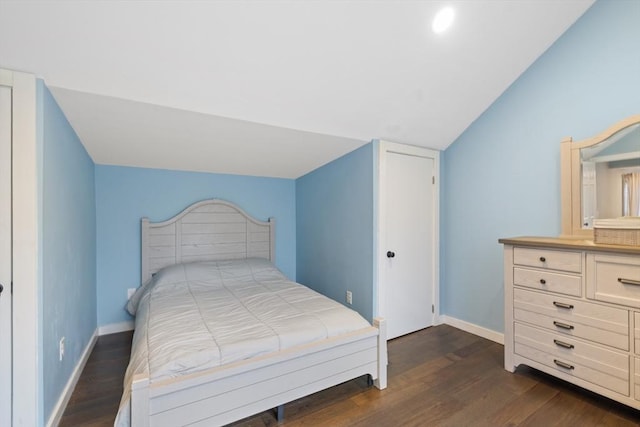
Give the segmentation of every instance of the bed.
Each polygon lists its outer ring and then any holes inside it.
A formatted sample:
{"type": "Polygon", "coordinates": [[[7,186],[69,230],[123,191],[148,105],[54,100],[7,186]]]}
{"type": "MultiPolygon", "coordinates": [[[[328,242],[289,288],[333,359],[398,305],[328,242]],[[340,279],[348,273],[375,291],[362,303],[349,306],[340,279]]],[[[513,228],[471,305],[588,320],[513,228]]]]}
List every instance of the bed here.
{"type": "Polygon", "coordinates": [[[363,375],[370,375],[376,388],[386,389],[386,325],[383,319],[375,318],[373,327],[355,312],[303,286],[287,280],[273,264],[275,220],[261,221],[251,217],[235,205],[221,200],[206,200],[194,204],[167,221],[154,223],[142,218],[141,277],[143,285],[130,300],[128,308],[137,314],[131,361],[125,377],[125,389],[115,425],[122,426],[224,425],[272,408],[363,375]]]}

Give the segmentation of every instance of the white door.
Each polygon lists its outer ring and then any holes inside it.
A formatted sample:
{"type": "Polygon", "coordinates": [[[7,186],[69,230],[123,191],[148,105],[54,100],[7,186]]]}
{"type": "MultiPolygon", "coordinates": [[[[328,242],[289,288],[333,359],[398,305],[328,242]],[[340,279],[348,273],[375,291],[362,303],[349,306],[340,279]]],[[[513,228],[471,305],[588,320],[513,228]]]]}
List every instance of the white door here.
{"type": "Polygon", "coordinates": [[[388,339],[394,338],[430,326],[434,324],[437,271],[437,200],[438,194],[435,177],[437,169],[438,153],[430,150],[396,144],[381,142],[380,156],[381,180],[379,187],[382,206],[380,210],[379,268],[379,312],[388,322],[388,339]]]}
{"type": "Polygon", "coordinates": [[[12,209],[11,200],[11,171],[12,103],[12,88],[0,85],[0,285],[3,289],[0,293],[0,426],[12,426],[12,297],[11,292],[12,270],[12,228],[11,213],[12,209]]]}

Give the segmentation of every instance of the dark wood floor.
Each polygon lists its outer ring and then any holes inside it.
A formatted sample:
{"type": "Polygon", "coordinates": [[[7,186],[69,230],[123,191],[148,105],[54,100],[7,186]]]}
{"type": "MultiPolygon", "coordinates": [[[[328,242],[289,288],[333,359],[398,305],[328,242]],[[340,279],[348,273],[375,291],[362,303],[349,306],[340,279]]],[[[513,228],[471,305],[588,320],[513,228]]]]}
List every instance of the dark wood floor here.
{"type": "Polygon", "coordinates": [[[122,393],[124,373],[128,364],[131,347],[132,332],[124,332],[122,333],[100,336],[86,364],[61,420],[60,426],[113,426],[122,393]]]}
{"type": "MultiPolygon", "coordinates": [[[[389,387],[383,391],[368,387],[364,377],[354,380],[285,405],[285,422],[281,425],[292,426],[514,426],[640,426],[640,412],[526,367],[520,367],[513,375],[503,369],[503,346],[446,325],[440,325],[389,341],[389,387]]],[[[124,333],[100,337],[62,420],[62,426],[112,426],[120,397],[123,373],[127,363],[131,334],[124,333]]],[[[233,424],[234,427],[273,426],[277,424],[273,411],[268,411],[233,424]]]]}

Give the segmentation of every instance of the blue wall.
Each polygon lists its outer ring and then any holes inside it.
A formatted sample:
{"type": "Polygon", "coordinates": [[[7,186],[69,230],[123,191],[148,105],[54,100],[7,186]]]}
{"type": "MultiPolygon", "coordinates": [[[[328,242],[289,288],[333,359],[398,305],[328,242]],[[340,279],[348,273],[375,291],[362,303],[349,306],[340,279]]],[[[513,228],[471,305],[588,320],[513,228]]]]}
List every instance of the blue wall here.
{"type": "Polygon", "coordinates": [[[140,219],[145,216],[154,221],[166,220],[196,201],[212,198],[223,199],[237,204],[249,214],[263,220],[274,216],[276,220],[276,265],[293,281],[296,277],[295,218],[295,185],[294,180],[230,175],[96,165],[97,238],[97,274],[98,326],[122,322],[132,319],[124,310],[128,288],[134,288],[140,285],[140,219]]]}
{"type": "Polygon", "coordinates": [[[42,341],[42,384],[43,422],[47,420],[96,328],[96,221],[94,171],[94,164],[49,91],[42,81],[38,81],[37,98],[39,117],[38,137],[42,143],[41,206],[42,277],[41,281],[42,341]],[[59,361],[59,339],[65,336],[65,355],[63,361],[59,361]]]}
{"type": "Polygon", "coordinates": [[[637,48],[640,43],[640,2],[635,1],[598,1],[486,111],[444,152],[441,230],[441,301],[443,313],[497,331],[503,331],[503,291],[502,248],[497,238],[523,235],[557,236],[561,230],[559,142],[567,136],[580,140],[599,133],[619,120],[640,112],[640,55],[637,48]]]}
{"type": "Polygon", "coordinates": [[[353,308],[371,321],[373,314],[373,281],[374,275],[373,254],[375,230],[374,225],[374,144],[370,143],[296,180],[296,237],[298,281],[340,302],[345,301],[346,290],[353,291],[353,308]]]}

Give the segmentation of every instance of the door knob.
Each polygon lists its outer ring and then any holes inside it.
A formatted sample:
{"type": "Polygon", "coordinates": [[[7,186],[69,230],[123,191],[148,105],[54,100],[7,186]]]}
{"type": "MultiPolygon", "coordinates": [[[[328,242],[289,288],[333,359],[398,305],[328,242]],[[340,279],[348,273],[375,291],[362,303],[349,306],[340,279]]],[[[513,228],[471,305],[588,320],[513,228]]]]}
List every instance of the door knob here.
{"type": "Polygon", "coordinates": [[[387,257],[390,258],[394,258],[395,256],[395,252],[389,251],[387,253],[387,257]]]}

